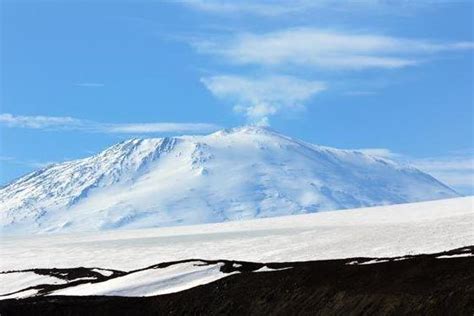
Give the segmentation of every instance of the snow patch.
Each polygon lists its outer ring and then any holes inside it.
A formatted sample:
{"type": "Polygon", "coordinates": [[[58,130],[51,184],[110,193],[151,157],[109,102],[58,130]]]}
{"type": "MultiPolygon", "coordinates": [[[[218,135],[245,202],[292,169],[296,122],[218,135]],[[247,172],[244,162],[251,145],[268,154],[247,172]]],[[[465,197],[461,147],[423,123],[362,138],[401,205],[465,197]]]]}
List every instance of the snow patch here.
{"type": "Polygon", "coordinates": [[[266,266],[264,266],[259,269],[252,272],[269,272],[280,271],[284,270],[291,269],[291,267],[280,268],[276,269],[270,268],[266,266]]]}
{"type": "Polygon", "coordinates": [[[438,259],[447,259],[463,257],[470,257],[474,255],[470,253],[468,254],[458,254],[448,255],[444,255],[436,257],[438,259]]]}
{"type": "MultiPolygon", "coordinates": [[[[51,276],[45,275],[40,275],[33,272],[8,272],[4,273],[0,273],[0,298],[5,299],[2,296],[6,295],[19,290],[44,284],[66,284],[67,281],[51,276]]],[[[18,293],[20,296],[25,294],[18,293]]]]}
{"type": "Polygon", "coordinates": [[[373,260],[365,261],[361,263],[357,263],[360,265],[376,264],[380,263],[384,263],[389,262],[389,260],[385,260],[375,259],[373,260]]]}
{"type": "Polygon", "coordinates": [[[164,268],[156,268],[139,271],[98,283],[89,283],[58,290],[51,293],[48,295],[73,295],[77,296],[92,295],[119,296],[150,296],[159,295],[177,292],[191,288],[200,285],[209,283],[234,273],[226,274],[220,271],[222,263],[211,265],[194,262],[187,262],[169,266],[164,268]]]}
{"type": "Polygon", "coordinates": [[[100,269],[92,269],[93,272],[96,272],[102,275],[107,277],[113,275],[114,272],[110,270],[100,269]]]}

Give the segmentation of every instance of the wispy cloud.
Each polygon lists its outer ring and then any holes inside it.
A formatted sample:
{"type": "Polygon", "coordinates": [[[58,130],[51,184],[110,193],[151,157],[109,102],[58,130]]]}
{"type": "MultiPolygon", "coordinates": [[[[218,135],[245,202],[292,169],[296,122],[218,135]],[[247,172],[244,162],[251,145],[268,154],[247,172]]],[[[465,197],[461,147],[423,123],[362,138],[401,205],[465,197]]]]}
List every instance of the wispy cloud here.
{"type": "Polygon", "coordinates": [[[148,123],[103,123],[70,117],[42,116],[27,116],[15,115],[8,113],[4,113],[0,115],[0,125],[7,127],[26,128],[48,130],[72,130],[88,132],[103,133],[122,133],[137,134],[154,133],[177,132],[194,132],[199,133],[213,131],[219,129],[218,125],[206,123],[178,123],[170,122],[148,123]]]}
{"type": "Polygon", "coordinates": [[[213,131],[219,129],[220,127],[214,124],[202,123],[170,123],[165,122],[163,123],[142,123],[120,124],[105,124],[103,127],[104,131],[111,133],[153,133],[176,132],[204,132],[213,131]]]}
{"type": "Polygon", "coordinates": [[[27,116],[15,115],[8,113],[0,114],[0,124],[9,127],[15,127],[37,129],[61,129],[70,128],[77,129],[88,123],[82,120],[66,116],[65,117],[49,116],[27,116]]]}
{"type": "Polygon", "coordinates": [[[429,173],[440,180],[453,186],[460,187],[470,188],[472,193],[474,193],[474,156],[458,155],[453,156],[418,159],[413,161],[413,165],[420,169],[429,173]]]}
{"type": "Polygon", "coordinates": [[[198,52],[217,56],[226,61],[236,64],[252,64],[270,66],[290,65],[328,69],[344,69],[357,70],[371,68],[383,68],[388,69],[399,68],[416,65],[424,61],[433,54],[449,51],[469,50],[474,48],[474,42],[435,42],[422,39],[408,39],[374,34],[336,31],[313,28],[294,28],[261,34],[253,33],[242,33],[226,39],[210,39],[194,40],[192,44],[198,52]]]}
{"type": "Polygon", "coordinates": [[[378,0],[347,0],[343,1],[337,0],[293,0],[290,2],[283,0],[244,0],[240,1],[232,0],[181,0],[176,2],[198,11],[216,14],[244,14],[271,17],[305,12],[324,9],[325,11],[331,9],[340,11],[349,9],[354,10],[375,10],[384,12],[388,11],[396,14],[403,9],[413,9],[435,3],[442,2],[438,0],[421,0],[417,1],[403,0],[394,1],[378,0]]]}
{"type": "Polygon", "coordinates": [[[309,81],[287,76],[274,76],[255,78],[240,76],[221,75],[221,76],[206,77],[201,79],[202,83],[210,90],[213,95],[220,99],[231,102],[235,111],[244,114],[250,122],[263,125],[268,125],[268,117],[284,110],[302,108],[306,101],[318,93],[326,89],[325,83],[318,81],[309,81]]]}
{"type": "Polygon", "coordinates": [[[178,2],[196,10],[212,13],[222,14],[237,13],[242,13],[255,15],[274,16],[296,12],[300,12],[315,6],[316,2],[317,1],[294,0],[291,5],[278,0],[269,2],[270,1],[244,1],[236,2],[238,1],[215,0],[183,0],[178,2]]]}
{"type": "Polygon", "coordinates": [[[92,82],[79,82],[81,83],[76,83],[75,86],[83,87],[94,88],[98,88],[103,87],[106,85],[102,83],[92,82]]]}
{"type": "Polygon", "coordinates": [[[474,194],[474,151],[470,150],[462,152],[456,152],[446,155],[437,157],[415,158],[394,152],[389,149],[383,148],[371,148],[367,149],[357,149],[367,154],[368,154],[390,159],[405,162],[433,176],[437,179],[450,186],[462,193],[467,194],[474,194]]]}
{"type": "Polygon", "coordinates": [[[32,168],[43,168],[56,163],[58,162],[53,161],[41,161],[27,160],[23,160],[8,156],[0,156],[0,163],[7,164],[12,164],[26,166],[32,168]]]}
{"type": "Polygon", "coordinates": [[[400,155],[400,154],[395,153],[389,149],[385,148],[361,148],[363,149],[358,149],[356,150],[366,154],[376,156],[385,158],[394,159],[401,156],[400,155]]]}
{"type": "Polygon", "coordinates": [[[4,162],[13,161],[14,159],[13,157],[7,156],[0,156],[0,162],[4,162]]]}
{"type": "Polygon", "coordinates": [[[18,164],[21,164],[35,169],[39,169],[47,167],[59,163],[55,161],[36,161],[30,160],[28,161],[17,161],[18,164]]]}

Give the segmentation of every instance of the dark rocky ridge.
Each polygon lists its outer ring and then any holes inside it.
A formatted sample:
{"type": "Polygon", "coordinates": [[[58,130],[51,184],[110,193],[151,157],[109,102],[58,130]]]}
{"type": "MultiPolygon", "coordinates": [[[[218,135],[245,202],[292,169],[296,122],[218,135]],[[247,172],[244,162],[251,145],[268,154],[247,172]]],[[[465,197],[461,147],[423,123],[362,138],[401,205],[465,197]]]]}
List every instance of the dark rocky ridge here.
{"type": "MultiPolygon", "coordinates": [[[[360,264],[374,258],[358,258],[290,263],[270,263],[266,264],[217,260],[224,263],[222,272],[231,272],[237,270],[242,272],[211,283],[180,292],[152,297],[121,297],[99,296],[80,297],[66,296],[41,296],[18,300],[0,300],[0,315],[7,315],[180,315],[184,314],[205,315],[403,315],[474,315],[474,256],[455,257],[474,253],[474,245],[443,253],[392,258],[379,258],[380,263],[370,264],[360,264]],[[271,269],[292,268],[278,271],[251,273],[265,265],[271,269]],[[442,255],[454,256],[448,259],[436,258],[442,255]],[[241,267],[236,268],[234,263],[240,263],[241,267]]],[[[57,273],[58,269],[41,269],[41,274],[57,273]]],[[[110,277],[118,277],[128,272],[117,271],[110,277]]],[[[155,268],[175,264],[175,262],[148,267],[155,268]]],[[[44,288],[42,292],[46,293],[54,288],[44,288]]],[[[217,261],[200,260],[210,263],[217,261]]]]}

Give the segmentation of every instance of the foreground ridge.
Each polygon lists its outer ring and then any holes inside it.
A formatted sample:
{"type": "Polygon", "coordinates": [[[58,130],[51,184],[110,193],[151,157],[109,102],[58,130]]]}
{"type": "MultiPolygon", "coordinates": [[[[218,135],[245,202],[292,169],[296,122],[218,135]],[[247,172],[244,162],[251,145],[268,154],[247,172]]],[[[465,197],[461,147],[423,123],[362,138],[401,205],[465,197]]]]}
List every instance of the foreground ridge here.
{"type": "MultiPolygon", "coordinates": [[[[33,269],[26,271],[12,271],[7,274],[31,272],[45,276],[58,276],[69,284],[38,285],[34,287],[39,296],[20,299],[8,299],[0,301],[0,312],[5,315],[35,315],[47,313],[51,315],[77,315],[85,313],[92,315],[141,315],[153,313],[164,314],[180,314],[187,313],[213,315],[226,314],[308,314],[312,315],[374,313],[385,315],[396,315],[408,313],[466,315],[474,313],[474,245],[440,253],[388,258],[353,258],[334,260],[282,263],[259,263],[225,260],[208,260],[192,259],[165,263],[127,272],[93,268],[51,269],[33,269]],[[128,277],[129,289],[136,289],[138,283],[149,292],[153,286],[160,286],[151,279],[146,284],[139,277],[136,284],[130,284],[131,276],[154,270],[171,270],[184,264],[191,264],[197,270],[207,267],[218,266],[222,277],[210,283],[200,285],[195,283],[191,288],[163,295],[144,297],[140,295],[117,296],[110,287],[107,296],[94,293],[80,292],[80,286],[97,285],[128,277]],[[76,297],[73,291],[65,294],[67,288],[76,289],[76,297]],[[96,279],[83,280],[88,276],[96,279]]],[[[185,279],[184,275],[170,274],[170,279],[185,279]]],[[[32,290],[27,288],[17,292],[32,290]]]]}

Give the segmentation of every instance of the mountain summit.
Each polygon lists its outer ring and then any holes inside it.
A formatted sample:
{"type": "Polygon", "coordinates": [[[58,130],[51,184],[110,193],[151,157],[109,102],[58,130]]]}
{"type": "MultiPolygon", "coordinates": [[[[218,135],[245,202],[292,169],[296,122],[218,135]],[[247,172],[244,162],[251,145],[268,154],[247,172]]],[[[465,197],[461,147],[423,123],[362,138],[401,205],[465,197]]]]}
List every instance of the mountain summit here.
{"type": "Polygon", "coordinates": [[[215,222],[304,213],[447,198],[458,196],[456,192],[425,173],[411,167],[401,165],[389,160],[352,150],[343,150],[313,145],[284,136],[266,128],[244,127],[219,131],[209,135],[166,138],[134,139],[119,143],[94,156],[54,165],[29,174],[0,189],[0,229],[5,233],[32,233],[99,230],[152,227],[215,222]]]}

